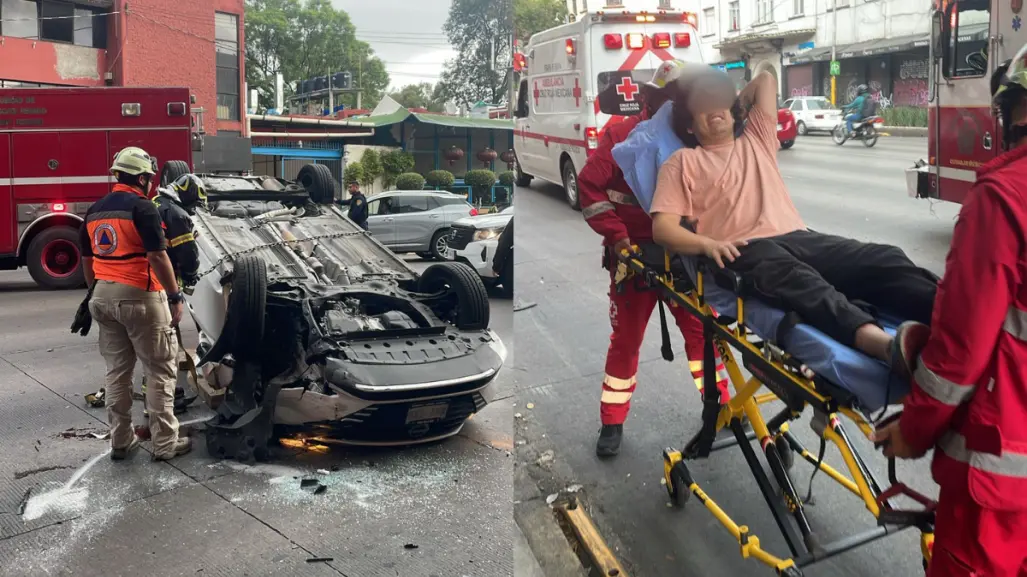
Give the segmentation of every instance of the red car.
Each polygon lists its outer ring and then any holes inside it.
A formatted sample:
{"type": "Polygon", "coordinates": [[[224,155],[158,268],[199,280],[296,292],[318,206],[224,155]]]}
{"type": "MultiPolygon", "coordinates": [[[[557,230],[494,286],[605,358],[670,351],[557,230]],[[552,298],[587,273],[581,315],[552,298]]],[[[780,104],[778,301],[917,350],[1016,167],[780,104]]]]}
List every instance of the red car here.
{"type": "Polygon", "coordinates": [[[777,134],[780,145],[782,149],[790,149],[794,144],[797,137],[797,128],[794,116],[790,109],[786,108],[779,108],[778,113],[777,134]]]}

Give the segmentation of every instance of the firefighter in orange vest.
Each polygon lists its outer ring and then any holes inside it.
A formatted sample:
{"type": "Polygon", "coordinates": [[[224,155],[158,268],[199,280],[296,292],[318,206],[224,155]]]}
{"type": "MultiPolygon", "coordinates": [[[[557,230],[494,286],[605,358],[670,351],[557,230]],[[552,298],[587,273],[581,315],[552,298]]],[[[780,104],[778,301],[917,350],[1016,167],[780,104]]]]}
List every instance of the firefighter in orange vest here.
{"type": "Polygon", "coordinates": [[[132,374],[138,357],[150,382],[145,401],[148,411],[154,459],[165,460],[187,453],[191,448],[190,439],[179,437],[179,425],[173,411],[178,345],[174,329],[182,319],[184,298],[178,287],[174,269],[166,252],[167,244],[157,206],[146,197],[157,169],[154,161],[143,149],[129,147],[116,154],[111,170],[118,181],[111,192],[90,206],[80,232],[85,278],[93,291],[88,310],[99,327],[99,347],[107,365],[105,403],[111,428],[112,460],[123,460],[139,445],[131,421],[132,395],[132,374]]]}
{"type": "Polygon", "coordinates": [[[934,447],[932,474],[941,489],[936,512],[936,531],[928,577],[949,577],[978,575],[990,577],[1021,577],[1027,574],[1027,367],[1027,219],[1027,71],[1027,45],[1011,61],[998,67],[992,77],[993,105],[1003,131],[1004,154],[977,169],[977,179],[959,215],[936,299],[931,327],[910,323],[899,328],[904,350],[915,361],[914,382],[899,419],[875,433],[875,441],[885,444],[885,454],[901,458],[918,458],[934,447]]]}

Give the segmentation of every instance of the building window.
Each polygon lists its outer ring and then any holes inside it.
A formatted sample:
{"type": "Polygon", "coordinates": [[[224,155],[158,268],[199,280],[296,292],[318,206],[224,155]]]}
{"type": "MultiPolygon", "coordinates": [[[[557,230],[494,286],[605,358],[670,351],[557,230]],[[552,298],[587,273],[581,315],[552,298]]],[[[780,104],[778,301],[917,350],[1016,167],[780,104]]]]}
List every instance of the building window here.
{"type": "Polygon", "coordinates": [[[0,0],[0,35],[10,37],[30,39],[34,40],[39,38],[38,4],[31,0],[0,0]]]}
{"type": "Polygon", "coordinates": [[[773,21],[773,5],[771,0],[757,0],[757,18],[756,22],[759,24],[769,23],[773,21]]]}
{"type": "Polygon", "coordinates": [[[239,34],[239,25],[238,16],[232,14],[216,13],[215,17],[217,114],[217,120],[240,121],[240,93],[239,34]]]}
{"type": "Polygon", "coordinates": [[[739,4],[739,0],[735,0],[729,3],[729,31],[739,31],[739,21],[740,17],[739,4]]]}
{"type": "Polygon", "coordinates": [[[804,0],[793,0],[793,16],[799,16],[804,15],[804,0]]]}
{"type": "Polygon", "coordinates": [[[702,35],[707,36],[715,34],[717,30],[715,15],[715,7],[708,7],[703,10],[702,35]]]}

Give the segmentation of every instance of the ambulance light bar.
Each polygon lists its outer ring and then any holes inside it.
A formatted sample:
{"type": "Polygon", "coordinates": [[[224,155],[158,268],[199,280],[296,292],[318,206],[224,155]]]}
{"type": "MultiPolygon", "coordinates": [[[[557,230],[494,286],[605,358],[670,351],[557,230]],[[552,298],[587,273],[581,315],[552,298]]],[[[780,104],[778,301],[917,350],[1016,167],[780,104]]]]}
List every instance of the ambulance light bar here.
{"type": "Polygon", "coordinates": [[[653,35],[653,43],[656,48],[664,49],[671,47],[671,35],[668,33],[662,32],[664,33],[657,33],[653,35]]]}
{"type": "Polygon", "coordinates": [[[605,47],[609,50],[622,49],[623,47],[623,36],[620,34],[605,34],[603,37],[605,47]]]}
{"type": "Polygon", "coordinates": [[[664,10],[660,10],[656,12],[632,12],[626,11],[612,12],[599,11],[591,15],[591,21],[594,23],[600,23],[605,22],[609,23],[624,22],[647,23],[679,23],[683,22],[693,26],[697,26],[698,19],[696,14],[692,12],[679,12],[664,10]]]}
{"type": "Polygon", "coordinates": [[[629,49],[640,49],[644,48],[645,42],[645,36],[640,33],[630,33],[626,35],[627,43],[629,49]]]}
{"type": "MultiPolygon", "coordinates": [[[[646,42],[646,36],[641,33],[631,33],[624,35],[612,33],[603,34],[604,47],[608,50],[619,50],[624,48],[625,40],[629,49],[638,50],[645,48],[646,42]]],[[[671,33],[667,32],[660,32],[652,35],[651,40],[652,46],[657,49],[666,49],[672,46],[679,48],[688,48],[691,44],[691,34],[686,32],[671,33]]]]}

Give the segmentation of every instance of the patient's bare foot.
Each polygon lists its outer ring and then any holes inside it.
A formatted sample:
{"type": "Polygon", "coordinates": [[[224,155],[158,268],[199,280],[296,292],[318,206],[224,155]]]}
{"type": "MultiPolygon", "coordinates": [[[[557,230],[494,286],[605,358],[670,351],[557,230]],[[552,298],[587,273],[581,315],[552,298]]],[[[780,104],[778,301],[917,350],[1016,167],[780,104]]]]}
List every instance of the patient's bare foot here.
{"type": "Polygon", "coordinates": [[[926,325],[913,321],[908,321],[899,326],[891,344],[889,364],[894,372],[905,380],[910,380],[915,369],[919,354],[926,345],[930,335],[930,328],[926,325]]]}

